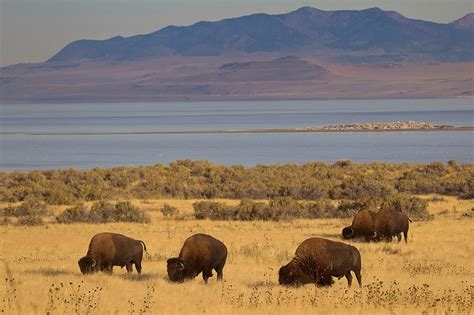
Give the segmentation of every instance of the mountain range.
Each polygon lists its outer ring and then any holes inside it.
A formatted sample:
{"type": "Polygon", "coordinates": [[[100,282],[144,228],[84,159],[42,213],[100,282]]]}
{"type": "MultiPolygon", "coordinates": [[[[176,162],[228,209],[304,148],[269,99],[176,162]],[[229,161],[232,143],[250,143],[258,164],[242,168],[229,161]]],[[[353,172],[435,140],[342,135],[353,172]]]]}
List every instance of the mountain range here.
{"type": "Polygon", "coordinates": [[[455,21],[444,24],[407,18],[396,12],[374,8],[363,10],[322,11],[308,6],[286,14],[256,14],[213,22],[201,22],[188,26],[169,26],[149,34],[124,37],[117,36],[106,40],[78,40],[67,45],[47,61],[34,64],[20,64],[0,68],[0,103],[29,102],[118,102],[196,100],[300,99],[369,98],[474,98],[473,74],[474,60],[474,14],[470,13],[455,21]]]}
{"type": "Polygon", "coordinates": [[[407,18],[396,12],[373,8],[362,10],[325,11],[310,7],[304,7],[286,14],[255,14],[213,22],[201,22],[188,26],[169,26],[152,33],[127,37],[118,36],[105,40],[80,40],[70,43],[47,61],[54,62],[107,59],[126,60],[174,55],[189,56],[212,56],[241,53],[321,54],[345,53],[350,54],[363,52],[373,54],[386,54],[398,59],[408,59],[431,58],[444,61],[467,61],[474,60],[474,49],[473,14],[469,14],[458,20],[448,24],[444,24],[407,18]]]}

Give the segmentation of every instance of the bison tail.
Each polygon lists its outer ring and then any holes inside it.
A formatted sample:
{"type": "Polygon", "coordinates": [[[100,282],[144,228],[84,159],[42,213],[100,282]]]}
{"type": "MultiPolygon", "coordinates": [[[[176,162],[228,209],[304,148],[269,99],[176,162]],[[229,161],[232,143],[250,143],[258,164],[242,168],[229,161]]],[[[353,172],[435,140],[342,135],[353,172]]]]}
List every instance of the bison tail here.
{"type": "Polygon", "coordinates": [[[411,224],[413,222],[409,217],[408,219],[411,224]]]}
{"type": "Polygon", "coordinates": [[[145,251],[146,253],[147,251],[147,249],[145,243],[143,241],[139,240],[140,243],[142,244],[145,251]]]}

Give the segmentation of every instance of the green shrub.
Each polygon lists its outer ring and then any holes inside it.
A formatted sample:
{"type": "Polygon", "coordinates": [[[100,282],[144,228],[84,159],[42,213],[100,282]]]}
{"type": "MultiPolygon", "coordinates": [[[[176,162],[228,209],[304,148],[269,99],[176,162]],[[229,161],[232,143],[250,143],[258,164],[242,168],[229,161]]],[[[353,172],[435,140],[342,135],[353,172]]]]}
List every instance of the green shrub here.
{"type": "Polygon", "coordinates": [[[164,215],[162,216],[169,217],[175,217],[179,212],[177,208],[168,204],[169,203],[165,203],[160,209],[159,211],[164,215]]]}
{"type": "Polygon", "coordinates": [[[269,211],[267,204],[264,202],[257,202],[247,199],[243,199],[235,209],[233,219],[236,220],[243,221],[264,220],[270,217],[268,213],[269,211]]]}
{"type": "Polygon", "coordinates": [[[134,206],[128,201],[117,202],[115,205],[106,201],[101,201],[93,204],[91,207],[90,212],[83,204],[79,204],[71,208],[66,209],[57,216],[56,220],[60,223],[74,223],[81,222],[96,223],[119,222],[131,222],[146,223],[150,222],[150,219],[146,212],[134,206]]]}
{"type": "Polygon", "coordinates": [[[17,208],[13,206],[9,206],[5,208],[2,211],[2,215],[6,217],[11,217],[15,216],[16,209],[17,208]]]}
{"type": "Polygon", "coordinates": [[[194,214],[196,219],[227,220],[253,221],[258,220],[267,221],[271,220],[276,221],[285,220],[302,219],[323,218],[340,217],[337,213],[337,208],[333,206],[329,200],[320,200],[304,203],[300,202],[289,197],[277,197],[270,200],[268,204],[264,202],[257,202],[246,199],[242,200],[237,206],[229,206],[221,202],[205,201],[196,202],[193,205],[195,212],[194,214]]]}
{"type": "Polygon", "coordinates": [[[8,209],[8,215],[12,214],[17,217],[26,216],[43,217],[52,215],[52,212],[47,206],[44,202],[36,199],[26,199],[26,200],[19,205],[20,206],[15,207],[13,213],[10,207],[8,209]]]}
{"type": "Polygon", "coordinates": [[[168,165],[139,166],[139,167],[96,168],[89,170],[66,170],[19,172],[0,172],[0,199],[5,202],[22,202],[28,200],[36,200],[53,204],[70,204],[83,201],[116,200],[122,198],[156,199],[163,198],[197,198],[268,199],[279,197],[290,197],[297,200],[318,200],[323,198],[354,200],[373,198],[381,199],[397,193],[418,194],[434,193],[459,196],[463,195],[472,196],[474,189],[474,164],[458,164],[452,161],[447,164],[439,163],[422,164],[404,163],[354,163],[350,161],[339,161],[333,164],[318,162],[312,162],[301,165],[293,164],[258,165],[254,167],[216,165],[206,161],[181,160],[172,162],[168,165]]]}
{"type": "Polygon", "coordinates": [[[114,222],[114,206],[112,203],[105,201],[98,201],[100,202],[95,202],[91,207],[88,220],[91,223],[101,223],[114,222]]]}
{"type": "Polygon", "coordinates": [[[140,209],[137,207],[132,205],[130,201],[124,201],[118,202],[115,206],[115,210],[113,218],[114,222],[130,222],[149,223],[150,219],[144,210],[140,209]]]}
{"type": "Polygon", "coordinates": [[[268,206],[271,211],[266,212],[272,216],[268,218],[261,218],[264,220],[270,220],[268,219],[277,220],[289,220],[297,218],[304,218],[305,214],[304,209],[301,203],[295,200],[290,197],[277,197],[270,200],[268,206]]]}
{"type": "Polygon", "coordinates": [[[81,222],[88,222],[89,220],[89,211],[85,205],[81,203],[73,207],[65,209],[65,210],[56,217],[56,220],[60,223],[68,223],[66,224],[81,222]]]}
{"type": "Polygon", "coordinates": [[[224,220],[232,219],[232,213],[234,208],[225,204],[221,202],[203,201],[193,203],[194,213],[195,218],[198,219],[224,220]]]}
{"type": "Polygon", "coordinates": [[[306,216],[305,217],[309,219],[324,218],[331,218],[335,217],[335,212],[336,214],[337,208],[328,200],[322,199],[320,200],[314,201],[306,203],[305,208],[306,212],[306,216]]]}

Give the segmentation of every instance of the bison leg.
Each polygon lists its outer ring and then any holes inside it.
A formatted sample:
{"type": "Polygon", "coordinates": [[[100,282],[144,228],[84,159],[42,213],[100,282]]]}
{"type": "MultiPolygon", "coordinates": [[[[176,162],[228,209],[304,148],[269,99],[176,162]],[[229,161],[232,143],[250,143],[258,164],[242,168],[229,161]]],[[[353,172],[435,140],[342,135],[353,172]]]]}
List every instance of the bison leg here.
{"type": "Polygon", "coordinates": [[[141,267],[141,262],[135,262],[135,266],[138,274],[141,274],[142,266],[141,267]]]}
{"type": "Polygon", "coordinates": [[[223,268],[224,266],[222,265],[220,265],[216,267],[215,270],[217,273],[217,279],[218,281],[222,280],[223,276],[223,268]]]}
{"type": "Polygon", "coordinates": [[[398,242],[400,242],[402,238],[401,233],[398,233],[397,236],[398,242]]]}
{"type": "Polygon", "coordinates": [[[131,262],[127,264],[126,265],[126,269],[128,273],[134,272],[133,271],[132,263],[131,262]]]}
{"type": "Polygon", "coordinates": [[[348,287],[350,288],[352,284],[352,280],[353,278],[350,271],[348,271],[345,275],[346,278],[348,282],[348,287]]]}
{"type": "Polygon", "coordinates": [[[108,265],[104,264],[103,263],[100,267],[100,271],[105,273],[108,272],[108,265]]]}
{"type": "Polygon", "coordinates": [[[323,276],[320,280],[318,284],[321,286],[331,286],[334,282],[332,278],[333,277],[329,275],[327,276],[323,276]]]}
{"type": "Polygon", "coordinates": [[[103,272],[107,273],[112,274],[113,270],[113,265],[103,265],[102,270],[103,272]]]}
{"type": "Polygon", "coordinates": [[[407,243],[408,230],[403,232],[404,236],[405,243],[407,243]]]}
{"type": "Polygon", "coordinates": [[[202,274],[203,278],[205,282],[206,284],[208,280],[208,278],[209,278],[213,276],[212,271],[213,270],[206,270],[208,271],[203,271],[202,274]]]}
{"type": "Polygon", "coordinates": [[[358,270],[354,270],[354,272],[356,276],[359,286],[360,287],[362,287],[362,279],[360,271],[360,269],[356,269],[358,270]]]}

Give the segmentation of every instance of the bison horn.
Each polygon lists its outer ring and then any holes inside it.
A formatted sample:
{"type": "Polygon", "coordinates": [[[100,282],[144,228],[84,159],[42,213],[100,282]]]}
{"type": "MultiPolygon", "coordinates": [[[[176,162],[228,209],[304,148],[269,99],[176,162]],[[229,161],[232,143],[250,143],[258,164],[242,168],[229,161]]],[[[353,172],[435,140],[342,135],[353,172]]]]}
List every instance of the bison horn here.
{"type": "Polygon", "coordinates": [[[92,259],[92,265],[90,266],[95,267],[96,265],[96,260],[94,259],[92,259]]]}
{"type": "Polygon", "coordinates": [[[180,270],[184,270],[184,264],[181,262],[179,262],[179,266],[180,270]]]}

